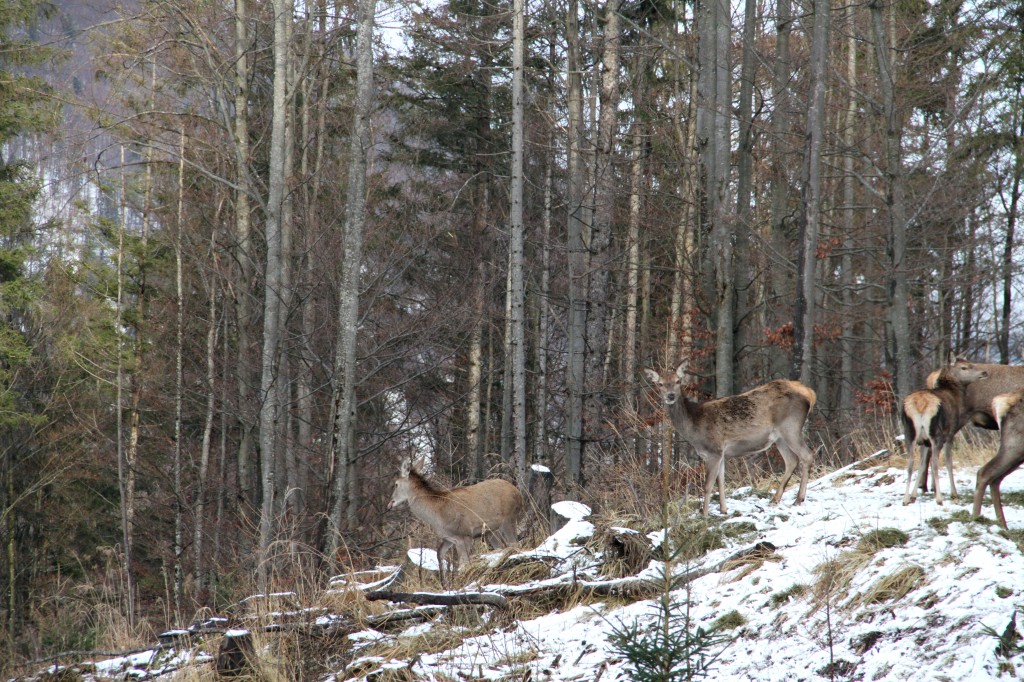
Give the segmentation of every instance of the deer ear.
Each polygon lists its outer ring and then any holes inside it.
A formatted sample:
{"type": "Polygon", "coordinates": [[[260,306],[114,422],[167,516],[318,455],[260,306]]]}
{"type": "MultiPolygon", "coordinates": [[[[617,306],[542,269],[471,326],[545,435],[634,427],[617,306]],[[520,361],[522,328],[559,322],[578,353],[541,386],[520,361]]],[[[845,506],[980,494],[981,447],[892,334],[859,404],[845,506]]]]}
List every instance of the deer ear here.
{"type": "Polygon", "coordinates": [[[675,375],[678,380],[682,380],[685,378],[687,371],[687,362],[684,361],[678,365],[675,371],[675,375]]]}
{"type": "Polygon", "coordinates": [[[957,359],[955,352],[951,349],[948,354],[947,365],[952,366],[956,363],[957,359]]]}
{"type": "Polygon", "coordinates": [[[659,383],[661,379],[659,373],[652,369],[648,368],[644,368],[643,371],[645,375],[651,383],[659,383]]]}
{"type": "Polygon", "coordinates": [[[405,478],[409,476],[412,466],[411,460],[407,458],[403,458],[400,464],[400,477],[405,478]]]}

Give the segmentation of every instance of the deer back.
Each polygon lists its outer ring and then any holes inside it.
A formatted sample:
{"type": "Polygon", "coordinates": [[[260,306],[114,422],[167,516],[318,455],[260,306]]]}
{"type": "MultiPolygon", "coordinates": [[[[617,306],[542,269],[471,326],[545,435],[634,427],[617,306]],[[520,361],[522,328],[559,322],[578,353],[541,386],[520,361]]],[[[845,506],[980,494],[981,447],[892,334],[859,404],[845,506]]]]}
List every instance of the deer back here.
{"type": "Polygon", "coordinates": [[[453,488],[442,488],[433,484],[414,469],[407,476],[408,503],[413,514],[444,538],[476,538],[486,533],[516,522],[523,506],[522,496],[516,486],[501,479],[489,479],[473,485],[453,488]]]}
{"type": "Polygon", "coordinates": [[[786,424],[802,428],[808,414],[816,401],[816,394],[812,389],[796,381],[776,380],[737,395],[713,400],[698,404],[692,414],[695,432],[706,434],[709,444],[719,447],[728,442],[763,440],[786,424]]]}

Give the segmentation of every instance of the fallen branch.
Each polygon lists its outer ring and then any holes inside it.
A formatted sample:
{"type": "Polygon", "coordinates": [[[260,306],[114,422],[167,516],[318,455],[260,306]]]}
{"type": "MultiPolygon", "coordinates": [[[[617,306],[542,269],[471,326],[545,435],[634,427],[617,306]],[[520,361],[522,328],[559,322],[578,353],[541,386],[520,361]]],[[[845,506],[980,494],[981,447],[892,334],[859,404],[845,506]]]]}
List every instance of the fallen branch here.
{"type": "MultiPolygon", "coordinates": [[[[634,599],[642,599],[652,597],[665,590],[664,580],[633,576],[625,578],[612,580],[592,580],[578,581],[569,579],[537,585],[505,587],[489,586],[491,592],[511,598],[523,598],[552,597],[562,599],[577,597],[592,597],[597,598],[613,596],[634,599]]],[[[759,542],[752,546],[739,551],[719,562],[710,566],[703,566],[679,575],[672,576],[671,589],[675,589],[707,575],[729,569],[736,564],[753,559],[762,559],[771,555],[775,550],[775,546],[768,542],[759,542]]]]}
{"type": "Polygon", "coordinates": [[[425,592],[407,593],[379,590],[366,593],[366,598],[370,601],[383,600],[421,604],[446,606],[467,605],[486,605],[506,610],[509,606],[508,600],[499,594],[491,592],[443,593],[429,593],[425,592]]]}

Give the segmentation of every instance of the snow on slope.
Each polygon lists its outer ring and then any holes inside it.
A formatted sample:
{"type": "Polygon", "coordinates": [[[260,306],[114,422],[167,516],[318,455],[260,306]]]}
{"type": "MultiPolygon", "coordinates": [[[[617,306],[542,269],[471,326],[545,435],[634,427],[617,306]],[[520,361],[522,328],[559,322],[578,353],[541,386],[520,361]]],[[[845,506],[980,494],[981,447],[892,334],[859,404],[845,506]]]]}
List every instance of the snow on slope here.
{"type": "MultiPolygon", "coordinates": [[[[728,501],[731,516],[724,522],[750,529],[697,562],[708,567],[761,540],[777,546],[776,555],[770,560],[704,576],[672,595],[680,605],[688,598],[693,626],[708,627],[725,613],[742,622],[708,679],[786,681],[830,679],[826,667],[835,662],[835,679],[875,681],[934,680],[953,682],[1024,678],[1024,651],[1018,639],[1009,659],[996,656],[997,639],[1018,612],[1024,611],[1024,555],[996,526],[969,520],[970,500],[937,506],[931,494],[906,507],[901,504],[906,474],[884,461],[867,460],[812,482],[804,505],[794,508],[795,485],[775,507],[748,488],[735,490],[728,501]],[[815,569],[852,551],[866,533],[895,527],[908,535],[907,543],[876,552],[847,587],[829,600],[831,608],[817,608],[809,589],[819,579],[815,569]],[[868,599],[879,581],[902,571],[918,579],[913,589],[899,599],[868,599]]],[[[655,601],[643,601],[619,607],[599,602],[504,625],[485,635],[469,636],[449,650],[417,656],[413,661],[380,659],[381,652],[402,650],[388,645],[450,625],[422,623],[394,636],[369,630],[348,635],[355,659],[324,682],[346,679],[455,680],[459,679],[593,681],[630,680],[630,668],[613,652],[608,635],[622,624],[654,623],[655,601]],[[402,669],[393,678],[386,675],[387,668],[402,669]]],[[[197,667],[210,667],[212,654],[202,648],[145,652],[93,663],[82,679],[195,679],[197,667]]],[[[537,554],[561,556],[561,564],[546,583],[596,579],[600,558],[579,545],[594,529],[582,504],[560,503],[569,523],[535,550],[537,554]]],[[[975,469],[958,471],[957,482],[961,495],[973,493],[975,469]]],[[[1013,504],[1005,509],[1011,529],[1024,529],[1024,508],[1013,504]]],[[[1023,469],[1004,480],[1003,493],[1024,490],[1023,469]]],[[[659,577],[661,564],[653,562],[642,574],[659,577]]],[[[982,514],[992,519],[991,505],[982,514]]]]}
{"type": "MultiPolygon", "coordinates": [[[[757,530],[732,546],[711,553],[704,560],[712,564],[759,539],[775,544],[780,561],[767,561],[751,573],[747,567],[703,577],[690,584],[691,618],[706,629],[719,616],[735,611],[745,620],[735,641],[723,652],[710,679],[785,681],[828,679],[827,667],[832,660],[845,664],[835,679],[890,680],[976,680],[1015,679],[1024,674],[1024,655],[1018,652],[1008,661],[996,657],[997,640],[991,632],[1002,633],[1016,612],[1024,609],[1024,556],[995,526],[974,522],[928,523],[929,519],[948,519],[953,512],[970,511],[969,500],[937,506],[931,494],[904,508],[901,502],[906,473],[884,463],[874,466],[852,466],[812,483],[804,506],[792,507],[796,491],[791,489],[777,507],[743,489],[734,492],[728,502],[733,522],[751,523],[757,530]],[[781,599],[795,587],[815,584],[815,568],[854,547],[865,533],[884,528],[901,529],[911,538],[905,545],[881,550],[857,573],[844,597],[837,595],[831,609],[815,609],[810,594],[781,599]],[[910,567],[919,567],[920,585],[898,600],[852,605],[883,578],[910,567]]],[[[614,656],[607,637],[616,625],[654,618],[654,602],[645,601],[614,609],[599,603],[516,623],[502,632],[470,638],[451,650],[420,656],[410,669],[418,679],[522,679],[528,668],[532,680],[629,680],[628,664],[614,656]]],[[[958,472],[957,483],[962,495],[973,493],[974,469],[958,472]]],[[[1024,489],[1024,470],[1005,479],[1003,492],[1024,489]]],[[[1024,509],[1005,509],[1011,529],[1024,527],[1024,509]]],[[[409,661],[389,661],[383,666],[408,667],[409,661]]],[[[681,601],[688,597],[685,589],[673,595],[681,601]]],[[[404,634],[422,634],[422,625],[404,634]]],[[[982,513],[992,519],[990,505],[982,513]]]]}

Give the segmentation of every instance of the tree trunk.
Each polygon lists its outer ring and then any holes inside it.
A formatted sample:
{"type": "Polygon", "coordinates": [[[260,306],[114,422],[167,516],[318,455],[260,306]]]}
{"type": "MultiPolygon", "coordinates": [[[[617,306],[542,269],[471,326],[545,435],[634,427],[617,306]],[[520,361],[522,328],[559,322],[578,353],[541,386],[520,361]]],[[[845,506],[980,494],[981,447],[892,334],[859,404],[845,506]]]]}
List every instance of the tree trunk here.
{"type": "Polygon", "coordinates": [[[711,227],[703,229],[710,238],[704,249],[705,272],[714,274],[706,281],[714,288],[706,291],[707,300],[712,303],[715,339],[715,375],[717,396],[724,396],[733,393],[734,336],[735,316],[734,261],[735,231],[730,218],[727,198],[729,156],[731,151],[730,136],[730,117],[731,111],[729,54],[731,29],[729,7],[723,0],[711,0],[701,6],[698,22],[700,37],[700,74],[698,84],[698,103],[697,122],[703,180],[703,222],[711,227]]]}
{"type": "Polygon", "coordinates": [[[797,270],[797,292],[794,310],[794,336],[791,377],[811,386],[812,355],[814,340],[816,266],[822,211],[822,186],[821,169],[825,130],[825,98],[828,70],[830,9],[831,0],[814,0],[814,22],[811,52],[811,68],[812,90],[807,116],[805,160],[800,233],[801,254],[797,270]]]}
{"type": "MultiPolygon", "coordinates": [[[[1012,358],[1010,344],[1010,321],[1012,309],[1012,294],[1015,271],[1014,262],[1014,243],[1018,211],[1022,190],[1022,176],[1024,176],[1024,152],[1019,141],[1024,139],[1024,118],[1018,109],[1016,115],[1018,128],[1015,136],[1018,141],[1011,153],[1013,154],[1012,175],[1010,179],[1010,197],[1006,211],[1006,229],[1002,257],[1002,304],[999,342],[1000,360],[1003,364],[1010,364],[1012,358]]],[[[1018,97],[1018,103],[1024,98],[1018,97]]]]}
{"type": "Polygon", "coordinates": [[[174,439],[173,471],[174,505],[174,606],[176,616],[180,619],[184,584],[183,567],[184,539],[182,449],[183,427],[184,373],[184,278],[182,258],[182,244],[184,201],[185,131],[182,127],[180,139],[178,176],[177,217],[177,230],[175,236],[176,329],[174,439]]]}
{"type": "Polygon", "coordinates": [[[274,0],[273,77],[273,102],[268,177],[268,195],[265,214],[266,251],[263,334],[261,369],[259,430],[261,485],[262,492],[259,531],[259,563],[257,568],[259,589],[267,591],[272,548],[277,529],[275,519],[276,460],[278,427],[281,416],[276,383],[280,349],[280,326],[281,290],[283,282],[282,237],[287,175],[286,160],[287,125],[289,121],[287,88],[290,50],[288,39],[293,10],[293,0],[274,0]]]}
{"type": "Polygon", "coordinates": [[[591,267],[588,290],[587,329],[587,353],[585,367],[585,391],[583,424],[586,456],[590,459],[597,457],[607,437],[604,421],[607,397],[607,375],[605,369],[606,352],[608,348],[608,328],[607,323],[610,275],[613,260],[611,248],[617,181],[614,165],[619,101],[619,61],[621,39],[619,10],[622,0],[607,0],[604,15],[603,51],[601,63],[600,108],[597,143],[595,157],[595,205],[589,245],[591,267]]]}
{"type": "Polygon", "coordinates": [[[523,93],[524,89],[525,29],[524,0],[513,0],[512,117],[512,146],[510,228],[510,272],[511,334],[512,354],[509,360],[512,365],[512,401],[513,447],[519,486],[526,488],[528,459],[526,425],[526,405],[525,292],[524,273],[523,176],[524,152],[524,112],[523,93]]]}
{"type": "Polygon", "coordinates": [[[566,482],[570,489],[584,484],[583,461],[583,419],[584,365],[586,342],[586,283],[587,261],[583,238],[584,186],[585,168],[583,158],[585,133],[582,120],[583,106],[582,81],[580,71],[578,12],[578,0],[569,0],[566,16],[566,50],[568,126],[567,162],[568,166],[567,210],[568,214],[567,236],[568,258],[568,339],[566,381],[567,396],[565,433],[566,447],[566,482]]]}
{"type": "Polygon", "coordinates": [[[554,188],[554,162],[552,157],[555,143],[553,134],[548,138],[549,153],[545,159],[543,222],[543,231],[541,243],[541,267],[539,289],[536,297],[537,315],[537,326],[535,352],[536,361],[534,390],[535,398],[534,463],[551,463],[547,450],[548,380],[548,331],[549,321],[548,302],[550,291],[550,242],[552,231],[552,215],[554,188]]]}
{"type": "Polygon", "coordinates": [[[737,160],[736,239],[734,274],[734,285],[736,304],[735,345],[739,378],[738,383],[743,386],[754,373],[743,359],[745,349],[748,344],[747,331],[751,324],[748,316],[751,306],[751,297],[754,286],[754,274],[750,269],[749,248],[752,215],[753,155],[755,132],[753,127],[754,107],[753,97],[756,73],[755,34],[758,7],[756,0],[745,0],[740,79],[739,108],[739,136],[737,160]]]}
{"type": "MultiPolygon", "coordinates": [[[[125,224],[127,220],[124,151],[123,145],[121,149],[121,206],[118,230],[118,246],[116,262],[117,290],[116,314],[117,362],[116,410],[117,430],[117,447],[121,505],[122,538],[124,554],[125,580],[128,599],[129,621],[134,622],[136,609],[134,603],[135,583],[133,571],[134,534],[135,462],[133,455],[137,452],[131,449],[131,435],[125,448],[123,427],[124,411],[123,395],[125,382],[124,353],[125,338],[123,321],[124,317],[124,240],[125,224]]],[[[133,416],[139,413],[135,410],[129,413],[133,416]]],[[[12,580],[11,587],[12,591],[15,584],[12,580]]],[[[133,432],[137,434],[137,421],[136,428],[133,432]]],[[[134,385],[140,384],[136,379],[134,385]]]]}
{"type": "MultiPolygon", "coordinates": [[[[641,126],[634,121],[632,135],[632,154],[630,180],[629,211],[627,238],[626,311],[623,336],[621,382],[623,386],[623,408],[627,414],[636,414],[638,410],[637,391],[637,326],[640,271],[640,243],[641,195],[643,187],[643,156],[644,138],[641,126]]],[[[635,454],[640,441],[635,436],[629,450],[635,454]]]]}
{"type": "Polygon", "coordinates": [[[356,404],[355,400],[358,303],[365,210],[366,177],[370,150],[370,119],[374,102],[372,40],[376,0],[360,0],[358,21],[356,95],[353,126],[350,139],[348,179],[344,228],[344,247],[341,290],[339,294],[338,335],[335,364],[335,374],[339,385],[333,440],[334,469],[333,500],[328,526],[328,562],[336,561],[342,527],[354,528],[358,524],[357,473],[357,452],[354,434],[356,423],[356,404]]]}
{"type": "MultiPolygon", "coordinates": [[[[792,295],[792,281],[789,262],[781,259],[783,254],[790,254],[790,225],[792,221],[789,205],[790,188],[789,173],[792,151],[790,141],[790,118],[792,105],[789,90],[792,73],[790,46],[793,19],[791,11],[791,0],[777,0],[776,45],[772,85],[774,105],[772,115],[771,205],[770,209],[771,241],[777,259],[770,264],[769,323],[772,328],[781,327],[785,320],[790,319],[790,310],[785,302],[790,300],[792,295]]],[[[782,376],[789,372],[783,349],[772,348],[769,352],[772,376],[782,376]]]]}
{"type": "Polygon", "coordinates": [[[854,150],[857,109],[856,88],[852,86],[857,83],[857,34],[855,30],[856,9],[850,4],[847,8],[847,81],[850,85],[844,123],[843,144],[845,151],[843,158],[844,174],[842,182],[843,192],[843,233],[840,280],[842,309],[841,365],[840,376],[839,411],[845,420],[852,420],[854,405],[854,388],[857,384],[854,374],[855,333],[853,309],[854,305],[853,288],[855,284],[853,269],[853,259],[855,219],[855,154],[854,150]]]}
{"type": "Polygon", "coordinates": [[[238,270],[235,280],[234,303],[238,349],[235,357],[238,393],[238,423],[240,434],[237,457],[237,481],[240,499],[252,509],[257,505],[256,477],[252,454],[255,419],[252,413],[252,406],[255,402],[254,388],[256,384],[255,373],[250,353],[252,344],[251,327],[254,323],[251,284],[255,277],[251,235],[250,170],[250,150],[248,121],[249,87],[247,0],[235,0],[235,49],[234,150],[237,188],[235,192],[235,227],[233,263],[238,270]]]}
{"type": "Polygon", "coordinates": [[[898,397],[906,396],[912,391],[910,368],[912,362],[909,323],[909,300],[906,257],[907,235],[901,143],[902,124],[896,104],[895,79],[884,13],[884,0],[871,0],[869,7],[871,11],[885,128],[884,146],[885,154],[886,201],[889,221],[889,316],[894,346],[893,350],[895,393],[898,397]]]}

